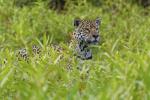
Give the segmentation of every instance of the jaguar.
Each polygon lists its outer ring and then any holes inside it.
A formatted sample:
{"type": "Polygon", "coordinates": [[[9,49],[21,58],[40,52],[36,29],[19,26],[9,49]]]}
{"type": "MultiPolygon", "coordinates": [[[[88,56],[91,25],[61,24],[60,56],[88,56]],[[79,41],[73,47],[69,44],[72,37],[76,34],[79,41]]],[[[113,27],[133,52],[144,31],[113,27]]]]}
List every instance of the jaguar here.
{"type": "Polygon", "coordinates": [[[92,59],[92,51],[89,47],[90,44],[98,44],[100,40],[99,29],[99,28],[101,21],[99,18],[97,18],[94,20],[89,20],[76,18],[75,20],[74,18],[74,25],[75,29],[74,31],[71,35],[72,38],[75,44],[75,53],[77,56],[78,57],[85,60],[92,59]]]}

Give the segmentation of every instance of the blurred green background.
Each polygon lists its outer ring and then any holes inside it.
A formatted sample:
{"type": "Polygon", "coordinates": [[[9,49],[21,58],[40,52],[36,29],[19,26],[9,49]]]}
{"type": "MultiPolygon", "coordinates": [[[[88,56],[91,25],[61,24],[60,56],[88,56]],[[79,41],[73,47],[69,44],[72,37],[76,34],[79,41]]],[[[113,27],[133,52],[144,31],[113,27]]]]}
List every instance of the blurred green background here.
{"type": "Polygon", "coordinates": [[[81,99],[90,100],[150,100],[150,94],[150,52],[150,0],[0,0],[0,100],[48,100],[53,99],[60,100],[64,99],[71,100],[81,99]],[[100,31],[101,40],[99,45],[93,47],[93,59],[88,61],[82,61],[74,58],[70,48],[68,47],[69,37],[68,33],[73,32],[74,28],[73,24],[74,18],[78,18],[85,19],[94,19],[99,16],[102,20],[100,31]],[[16,51],[21,48],[27,48],[30,55],[31,51],[31,45],[36,44],[41,46],[42,50],[41,58],[30,56],[30,62],[28,63],[24,61],[17,61],[16,55],[16,51]],[[50,45],[54,43],[57,44],[66,49],[61,54],[56,52],[50,45]],[[63,54],[64,58],[58,62],[59,57],[63,54]],[[81,67],[81,72],[76,68],[81,67]],[[72,66],[68,71],[68,66],[72,66]]]}

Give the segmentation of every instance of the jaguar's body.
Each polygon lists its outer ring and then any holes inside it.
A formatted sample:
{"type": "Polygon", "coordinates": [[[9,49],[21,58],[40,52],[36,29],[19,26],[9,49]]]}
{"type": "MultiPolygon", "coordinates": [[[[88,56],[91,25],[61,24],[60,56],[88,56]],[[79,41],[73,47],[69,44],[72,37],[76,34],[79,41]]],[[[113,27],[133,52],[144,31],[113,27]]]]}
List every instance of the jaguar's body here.
{"type": "Polygon", "coordinates": [[[75,49],[77,56],[81,58],[82,59],[91,59],[92,57],[92,52],[89,48],[89,45],[92,44],[97,44],[99,41],[99,30],[100,20],[98,18],[95,20],[85,20],[75,19],[74,22],[75,30],[72,35],[74,41],[75,41],[76,46],[75,48],[77,49],[75,49]]]}

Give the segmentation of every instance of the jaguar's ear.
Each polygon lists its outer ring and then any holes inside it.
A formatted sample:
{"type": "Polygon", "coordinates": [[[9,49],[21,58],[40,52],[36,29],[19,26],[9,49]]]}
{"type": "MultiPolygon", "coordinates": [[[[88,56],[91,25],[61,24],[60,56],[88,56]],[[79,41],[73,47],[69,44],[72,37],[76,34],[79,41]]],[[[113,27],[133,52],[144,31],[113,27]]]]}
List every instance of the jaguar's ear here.
{"type": "Polygon", "coordinates": [[[77,27],[78,27],[81,21],[79,18],[75,18],[77,19],[74,19],[74,26],[77,27]]]}
{"type": "Polygon", "coordinates": [[[95,21],[97,25],[100,25],[101,24],[101,20],[98,16],[95,21]]]}

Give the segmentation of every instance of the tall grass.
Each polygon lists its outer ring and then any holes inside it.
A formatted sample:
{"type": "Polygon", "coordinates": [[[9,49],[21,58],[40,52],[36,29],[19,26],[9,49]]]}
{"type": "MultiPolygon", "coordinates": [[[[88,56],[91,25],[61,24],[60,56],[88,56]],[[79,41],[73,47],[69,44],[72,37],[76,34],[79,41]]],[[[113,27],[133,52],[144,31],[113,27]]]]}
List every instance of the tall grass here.
{"type": "Polygon", "coordinates": [[[0,99],[4,100],[8,99],[29,100],[70,99],[78,99],[107,100],[112,99],[116,100],[120,99],[127,100],[150,100],[150,89],[149,85],[150,81],[150,30],[149,26],[150,24],[150,17],[149,8],[145,9],[133,3],[117,0],[110,1],[108,0],[100,2],[100,5],[96,6],[91,4],[91,2],[85,0],[81,1],[78,0],[75,2],[67,0],[67,5],[65,10],[61,12],[52,10],[47,7],[47,1],[38,1],[38,0],[30,5],[24,5],[23,7],[19,7],[9,0],[1,0],[0,3],[0,99]],[[69,41],[69,33],[74,30],[73,21],[76,17],[92,19],[99,17],[102,19],[100,30],[101,41],[99,45],[91,47],[93,51],[93,60],[80,60],[73,56],[73,49],[69,47],[68,43],[69,41]],[[25,60],[18,61],[16,55],[20,48],[26,48],[29,55],[29,62],[23,61],[25,60]],[[41,49],[41,54],[34,56],[31,49],[33,44],[38,45],[41,49]],[[57,44],[63,48],[62,52],[58,52],[53,48],[52,44],[57,44]]]}

